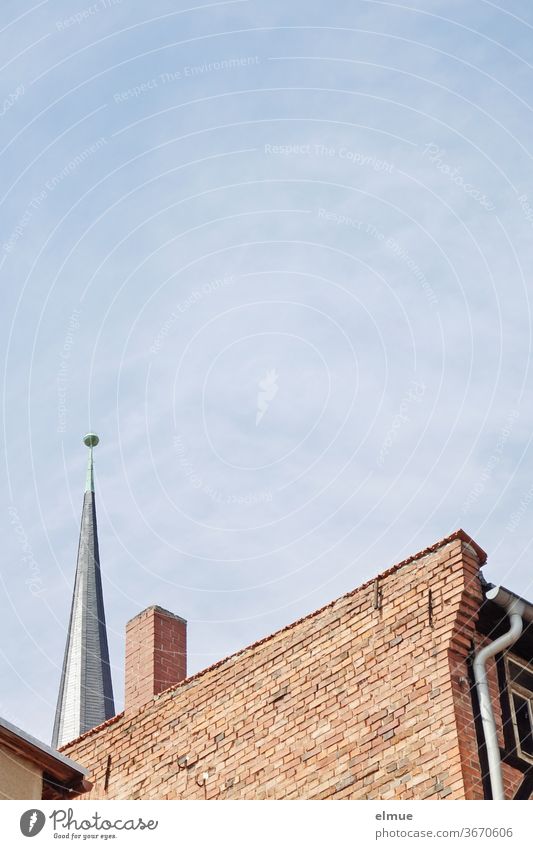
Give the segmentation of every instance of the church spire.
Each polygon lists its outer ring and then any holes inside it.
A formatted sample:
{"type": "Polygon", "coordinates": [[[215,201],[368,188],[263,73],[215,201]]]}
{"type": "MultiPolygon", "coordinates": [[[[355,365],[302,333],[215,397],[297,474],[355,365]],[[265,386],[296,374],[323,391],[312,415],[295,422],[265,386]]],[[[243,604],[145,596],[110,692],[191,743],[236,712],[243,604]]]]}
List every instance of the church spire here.
{"type": "Polygon", "coordinates": [[[113,716],[115,712],[108,649],[100,567],[94,490],[93,449],[99,442],[98,435],[90,433],[83,440],[89,451],[82,515],[76,573],[67,639],[53,733],[52,745],[57,748],[113,716]]]}

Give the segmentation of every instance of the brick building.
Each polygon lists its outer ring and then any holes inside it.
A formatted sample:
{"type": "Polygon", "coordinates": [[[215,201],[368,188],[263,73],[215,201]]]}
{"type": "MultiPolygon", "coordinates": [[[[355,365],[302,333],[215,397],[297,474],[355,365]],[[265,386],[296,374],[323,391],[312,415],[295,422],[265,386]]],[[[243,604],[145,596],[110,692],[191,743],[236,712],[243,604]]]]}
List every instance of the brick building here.
{"type": "Polygon", "coordinates": [[[61,751],[87,767],[93,787],[84,799],[446,799],[531,798],[533,789],[533,606],[508,591],[485,584],[481,571],[487,555],[462,529],[308,616],[190,677],[186,677],[186,621],[158,607],[150,607],[128,623],[126,642],[126,681],[125,710],[63,746],[61,751]]]}

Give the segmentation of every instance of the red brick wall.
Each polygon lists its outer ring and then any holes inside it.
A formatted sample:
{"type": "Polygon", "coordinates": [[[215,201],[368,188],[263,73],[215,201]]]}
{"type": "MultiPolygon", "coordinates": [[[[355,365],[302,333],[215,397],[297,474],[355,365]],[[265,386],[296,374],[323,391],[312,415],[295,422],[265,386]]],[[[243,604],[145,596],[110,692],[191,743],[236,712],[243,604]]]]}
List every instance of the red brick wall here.
{"type": "Polygon", "coordinates": [[[152,606],[143,611],[127,623],[126,632],[125,697],[125,711],[136,710],[155,696],[186,677],[186,621],[157,606],[152,606]]]}
{"type": "Polygon", "coordinates": [[[130,710],[63,748],[64,752],[91,770],[94,788],[85,798],[193,798],[440,799],[482,798],[466,660],[472,642],[481,595],[476,552],[460,538],[454,538],[437,549],[389,570],[379,578],[377,610],[374,580],[299,622],[159,695],[137,710],[130,710]]]}

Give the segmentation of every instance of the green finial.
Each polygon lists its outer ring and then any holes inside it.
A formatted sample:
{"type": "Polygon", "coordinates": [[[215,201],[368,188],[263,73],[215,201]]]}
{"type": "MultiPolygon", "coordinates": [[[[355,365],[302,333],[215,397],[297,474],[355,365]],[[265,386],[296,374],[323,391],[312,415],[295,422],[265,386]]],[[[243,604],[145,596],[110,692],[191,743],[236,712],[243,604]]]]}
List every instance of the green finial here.
{"type": "Polygon", "coordinates": [[[93,458],[93,449],[99,442],[99,437],[93,433],[89,433],[84,438],[84,443],[89,449],[89,453],[86,479],[85,492],[94,492],[93,458]]]}

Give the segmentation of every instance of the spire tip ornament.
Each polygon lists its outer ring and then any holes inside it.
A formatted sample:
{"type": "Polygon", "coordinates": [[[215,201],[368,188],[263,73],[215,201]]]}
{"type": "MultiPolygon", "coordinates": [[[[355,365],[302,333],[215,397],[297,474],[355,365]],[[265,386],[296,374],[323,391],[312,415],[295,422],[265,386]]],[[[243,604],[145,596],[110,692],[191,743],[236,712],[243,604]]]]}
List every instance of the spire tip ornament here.
{"type": "Polygon", "coordinates": [[[97,434],[93,433],[89,433],[84,437],[83,441],[86,446],[90,448],[96,447],[99,443],[99,438],[97,434]]]}

